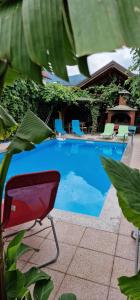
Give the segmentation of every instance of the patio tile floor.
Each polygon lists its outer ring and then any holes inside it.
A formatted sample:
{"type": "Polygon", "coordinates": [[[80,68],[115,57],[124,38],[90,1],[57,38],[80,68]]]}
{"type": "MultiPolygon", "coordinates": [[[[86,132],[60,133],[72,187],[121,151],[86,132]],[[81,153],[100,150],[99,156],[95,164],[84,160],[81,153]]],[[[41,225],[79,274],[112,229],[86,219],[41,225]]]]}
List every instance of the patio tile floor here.
{"type": "MultiPolygon", "coordinates": [[[[83,226],[75,225],[68,223],[61,222],[57,222],[56,230],[57,236],[60,242],[63,242],[72,245],[78,245],[80,241],[82,236],[83,236],[85,229],[85,227],[83,226]]],[[[53,239],[52,231],[48,236],[49,239],[53,239]]]]}
{"type": "Polygon", "coordinates": [[[67,293],[72,291],[77,295],[77,299],[82,300],[88,300],[95,299],[93,300],[105,299],[105,300],[107,299],[108,289],[107,287],[85,280],[72,276],[66,275],[59,291],[55,299],[59,299],[57,298],[63,293],[67,293]]]}
{"type": "MultiPolygon", "coordinates": [[[[130,276],[134,275],[134,265],[135,243],[130,236],[133,226],[126,221],[122,216],[121,218],[120,227],[118,232],[113,233],[106,230],[104,231],[86,226],[75,225],[64,221],[56,220],[56,224],[55,224],[60,247],[60,255],[57,262],[44,269],[47,273],[51,275],[54,281],[55,288],[51,296],[50,300],[58,300],[58,296],[62,293],[67,292],[74,292],[77,296],[77,300],[123,300],[127,298],[121,294],[118,287],[117,278],[124,275],[130,276]]],[[[27,238],[24,242],[29,242],[32,246],[41,248],[38,253],[32,252],[31,255],[25,257],[19,261],[19,267],[25,271],[27,271],[31,266],[41,264],[51,256],[53,256],[55,250],[54,243],[52,239],[52,235],[48,230],[48,233],[42,233],[34,238],[27,238]]],[[[134,138],[133,153],[132,151],[130,166],[140,168],[140,135],[138,135],[134,138]]]]}
{"type": "Polygon", "coordinates": [[[117,235],[113,233],[108,232],[94,229],[88,228],[87,228],[84,234],[80,243],[80,246],[86,248],[102,252],[109,254],[114,254],[117,240],[117,235]]]}
{"type": "Polygon", "coordinates": [[[118,239],[117,247],[116,251],[116,255],[120,257],[132,260],[134,260],[135,256],[135,240],[134,240],[131,238],[127,236],[124,236],[120,235],[118,239]]]}
{"type": "Polygon", "coordinates": [[[134,262],[130,260],[122,259],[124,258],[115,257],[113,269],[111,280],[111,286],[117,288],[118,288],[118,282],[117,278],[119,278],[121,276],[133,276],[134,274],[134,262]]]}
{"type": "Polygon", "coordinates": [[[124,295],[123,296],[119,290],[112,288],[110,288],[109,293],[109,295],[108,300],[126,300],[126,297],[124,295]]]}

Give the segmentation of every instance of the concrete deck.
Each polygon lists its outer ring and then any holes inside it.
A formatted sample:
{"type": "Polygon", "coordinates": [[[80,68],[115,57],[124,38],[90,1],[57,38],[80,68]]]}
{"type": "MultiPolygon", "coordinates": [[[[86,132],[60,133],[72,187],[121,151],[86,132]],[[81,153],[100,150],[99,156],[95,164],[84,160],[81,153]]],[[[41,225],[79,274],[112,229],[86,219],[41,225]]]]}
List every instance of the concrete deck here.
{"type": "MultiPolygon", "coordinates": [[[[53,213],[55,217],[56,229],[60,246],[60,255],[57,262],[44,269],[44,270],[51,275],[54,281],[55,288],[49,300],[57,300],[60,294],[66,292],[72,292],[76,294],[78,300],[120,300],[127,299],[120,292],[117,283],[117,277],[124,275],[134,275],[135,241],[131,239],[130,234],[133,226],[127,222],[121,214],[117,201],[114,189],[112,187],[109,193],[109,201],[107,201],[107,211],[108,220],[104,214],[104,218],[105,226],[96,226],[95,218],[93,218],[93,222],[74,223],[74,216],[68,219],[56,212],[53,213]],[[112,216],[117,209],[117,218],[112,216]],[[114,209],[112,210],[111,202],[113,203],[114,209]],[[110,209],[110,220],[108,213],[110,209]]],[[[26,238],[25,242],[34,247],[39,247],[40,249],[39,254],[32,251],[25,255],[19,262],[19,268],[25,271],[33,265],[37,265],[44,262],[45,258],[52,257],[54,250],[54,244],[51,231],[44,231],[33,237],[26,238]]],[[[140,168],[140,135],[135,135],[133,146],[129,145],[123,161],[133,167],[140,168]]],[[[46,219],[43,226],[48,222],[46,219]]]]}

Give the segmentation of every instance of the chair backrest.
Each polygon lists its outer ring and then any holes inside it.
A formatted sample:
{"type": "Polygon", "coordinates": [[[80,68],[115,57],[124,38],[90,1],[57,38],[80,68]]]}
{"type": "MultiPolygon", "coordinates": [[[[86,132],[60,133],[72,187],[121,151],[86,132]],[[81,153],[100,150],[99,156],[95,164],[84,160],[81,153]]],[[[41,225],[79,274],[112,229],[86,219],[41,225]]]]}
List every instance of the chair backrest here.
{"type": "Polygon", "coordinates": [[[4,207],[3,216],[3,227],[10,227],[28,222],[37,219],[42,219],[53,209],[57,191],[60,179],[60,173],[57,171],[47,171],[43,172],[39,172],[19,175],[12,177],[7,183],[5,189],[4,207]]]}
{"type": "Polygon", "coordinates": [[[78,129],[80,128],[80,124],[79,120],[72,120],[72,128],[77,128],[75,129],[79,128],[78,129]]]}
{"type": "Polygon", "coordinates": [[[128,126],[126,125],[119,125],[118,134],[128,134],[128,126]]]}
{"type": "Polygon", "coordinates": [[[134,132],[135,134],[136,130],[136,126],[134,126],[130,125],[129,127],[128,125],[128,129],[130,132],[134,132]]]}
{"type": "Polygon", "coordinates": [[[60,119],[55,119],[55,128],[57,132],[59,132],[63,131],[62,120],[60,119]]]}
{"type": "Polygon", "coordinates": [[[105,125],[104,132],[108,132],[113,133],[114,129],[114,123],[108,123],[106,124],[105,125]]]}

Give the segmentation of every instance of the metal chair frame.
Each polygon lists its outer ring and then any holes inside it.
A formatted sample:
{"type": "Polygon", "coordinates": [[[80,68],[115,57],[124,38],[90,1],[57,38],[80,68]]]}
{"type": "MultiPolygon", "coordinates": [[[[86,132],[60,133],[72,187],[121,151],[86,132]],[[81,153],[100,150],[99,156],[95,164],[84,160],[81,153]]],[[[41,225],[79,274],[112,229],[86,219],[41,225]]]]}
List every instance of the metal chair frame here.
{"type": "Polygon", "coordinates": [[[139,270],[139,251],[140,237],[140,229],[138,228],[137,227],[136,234],[136,247],[135,262],[135,274],[137,274],[139,270]]]}
{"type": "MultiPolygon", "coordinates": [[[[53,235],[55,244],[56,252],[55,257],[46,262],[38,266],[38,268],[46,267],[47,266],[55,262],[57,262],[56,261],[58,257],[60,252],[59,248],[59,244],[58,241],[54,224],[53,219],[53,217],[49,214],[51,213],[47,213],[42,219],[36,219],[31,226],[25,229],[26,232],[30,231],[32,229],[36,226],[36,224],[42,225],[42,222],[45,218],[46,217],[48,218],[50,222],[50,226],[47,226],[42,229],[39,230],[35,232],[25,236],[25,238],[33,236],[36,234],[41,232],[49,228],[53,229],[52,230],[53,235]]],[[[6,239],[17,234],[20,231],[16,231],[16,232],[9,234],[6,235],[5,234],[4,239],[6,239]]],[[[7,228],[4,228],[5,227],[3,223],[3,232],[7,228]]],[[[33,250],[38,251],[40,249],[32,248],[33,250]]],[[[21,176],[23,175],[18,175],[21,176]]],[[[34,172],[33,174],[35,174],[34,172]]],[[[17,175],[16,177],[18,177],[17,175]]],[[[10,228],[9,226],[8,228],[10,228]]],[[[59,185],[59,182],[58,183],[59,185]]]]}

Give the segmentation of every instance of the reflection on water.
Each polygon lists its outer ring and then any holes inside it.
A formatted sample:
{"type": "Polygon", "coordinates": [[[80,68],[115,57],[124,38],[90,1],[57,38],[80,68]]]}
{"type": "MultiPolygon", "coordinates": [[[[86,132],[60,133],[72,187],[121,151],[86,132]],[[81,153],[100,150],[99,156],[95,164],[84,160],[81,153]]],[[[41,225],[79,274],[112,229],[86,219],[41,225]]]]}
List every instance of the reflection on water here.
{"type": "Polygon", "coordinates": [[[85,179],[82,177],[78,176],[73,172],[72,171],[64,178],[62,178],[57,197],[57,199],[55,207],[58,208],[61,206],[61,209],[76,212],[82,213],[84,214],[86,210],[86,214],[93,215],[93,214],[98,215],[102,207],[104,196],[100,191],[93,186],[87,183],[85,179]]]}

